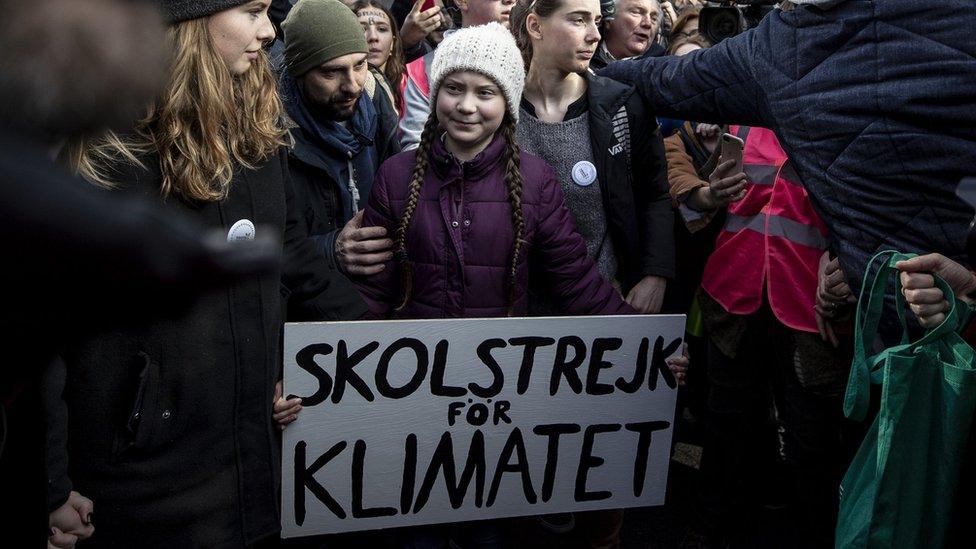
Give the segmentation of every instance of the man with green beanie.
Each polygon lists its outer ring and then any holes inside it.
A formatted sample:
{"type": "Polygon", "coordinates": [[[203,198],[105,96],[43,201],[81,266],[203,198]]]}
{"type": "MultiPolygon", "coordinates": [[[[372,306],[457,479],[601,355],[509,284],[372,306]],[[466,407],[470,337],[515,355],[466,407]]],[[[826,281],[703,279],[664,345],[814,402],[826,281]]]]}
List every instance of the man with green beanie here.
{"type": "Polygon", "coordinates": [[[308,231],[331,264],[350,274],[371,274],[376,267],[367,267],[383,261],[391,244],[383,228],[361,228],[361,210],[368,198],[376,171],[385,159],[400,151],[395,137],[397,117],[386,93],[371,93],[377,84],[367,65],[367,47],[363,30],[355,14],[339,0],[301,0],[295,4],[282,24],[285,46],[280,88],[287,113],[292,120],[291,135],[294,144],[288,156],[297,207],[303,212],[308,231]]]}

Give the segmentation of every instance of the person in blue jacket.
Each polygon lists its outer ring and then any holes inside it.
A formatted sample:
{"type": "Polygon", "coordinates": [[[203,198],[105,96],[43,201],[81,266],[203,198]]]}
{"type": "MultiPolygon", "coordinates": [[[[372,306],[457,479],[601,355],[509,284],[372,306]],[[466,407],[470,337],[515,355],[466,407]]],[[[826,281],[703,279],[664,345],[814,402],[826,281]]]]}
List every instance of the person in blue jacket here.
{"type": "Polygon", "coordinates": [[[921,4],[910,0],[797,0],[783,3],[755,28],[688,56],[653,58],[613,63],[600,74],[635,84],[660,116],[773,128],[794,163],[819,215],[827,224],[842,266],[856,292],[869,257],[883,249],[925,253],[935,251],[958,260],[965,258],[964,245],[973,210],[954,194],[958,183],[976,166],[976,42],[972,34],[976,21],[972,0],[950,0],[921,4]]]}

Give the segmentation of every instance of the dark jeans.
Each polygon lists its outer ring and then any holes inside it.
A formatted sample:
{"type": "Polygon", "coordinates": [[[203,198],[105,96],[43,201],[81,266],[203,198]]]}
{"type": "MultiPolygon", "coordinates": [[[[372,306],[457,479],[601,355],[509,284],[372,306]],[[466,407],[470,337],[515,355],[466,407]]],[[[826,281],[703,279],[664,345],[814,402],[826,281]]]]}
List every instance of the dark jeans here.
{"type": "Polygon", "coordinates": [[[780,323],[765,305],[760,311],[749,317],[735,357],[726,356],[713,342],[709,343],[707,373],[709,385],[706,408],[706,445],[703,452],[701,502],[704,523],[712,533],[735,539],[749,538],[759,519],[765,483],[769,482],[778,446],[770,411],[774,403],[779,422],[785,429],[784,449],[788,472],[789,512],[794,517],[797,547],[831,547],[837,510],[837,491],[846,456],[842,448],[842,412],[840,390],[846,377],[841,371],[826,383],[822,377],[814,384],[803,385],[799,378],[812,379],[801,370],[805,364],[821,365],[824,361],[801,356],[803,349],[810,349],[810,340],[803,340],[798,353],[799,338],[820,336],[797,332],[780,323]]]}

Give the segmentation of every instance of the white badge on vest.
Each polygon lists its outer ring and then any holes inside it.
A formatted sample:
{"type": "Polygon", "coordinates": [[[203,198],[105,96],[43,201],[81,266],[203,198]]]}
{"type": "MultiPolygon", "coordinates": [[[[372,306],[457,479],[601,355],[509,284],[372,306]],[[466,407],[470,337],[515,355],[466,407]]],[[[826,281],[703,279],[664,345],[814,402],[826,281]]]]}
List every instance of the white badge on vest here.
{"type": "Polygon", "coordinates": [[[596,179],[597,175],[596,169],[593,163],[584,160],[576,163],[572,169],[572,177],[575,183],[580,186],[585,187],[592,185],[596,179]]]}
{"type": "Polygon", "coordinates": [[[230,242],[239,241],[254,240],[255,236],[255,226],[249,219],[241,219],[232,225],[228,233],[227,240],[230,242]]]}

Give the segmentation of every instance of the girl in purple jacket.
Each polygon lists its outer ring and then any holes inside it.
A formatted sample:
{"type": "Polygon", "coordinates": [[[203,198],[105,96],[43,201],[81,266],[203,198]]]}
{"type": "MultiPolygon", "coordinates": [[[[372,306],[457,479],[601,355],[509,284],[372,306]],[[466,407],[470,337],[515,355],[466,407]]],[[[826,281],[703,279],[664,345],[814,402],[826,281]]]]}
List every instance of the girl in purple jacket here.
{"type": "Polygon", "coordinates": [[[394,237],[393,251],[381,272],[359,281],[359,288],[374,316],[404,318],[487,317],[525,315],[528,280],[544,284],[566,314],[633,314],[617,290],[599,275],[563,201],[563,194],[551,168],[537,157],[520,151],[515,132],[525,75],[521,54],[508,30],[495,23],[456,31],[439,46],[431,68],[431,111],[418,148],[392,157],[378,171],[364,216],[364,226],[384,226],[394,237]]]}

